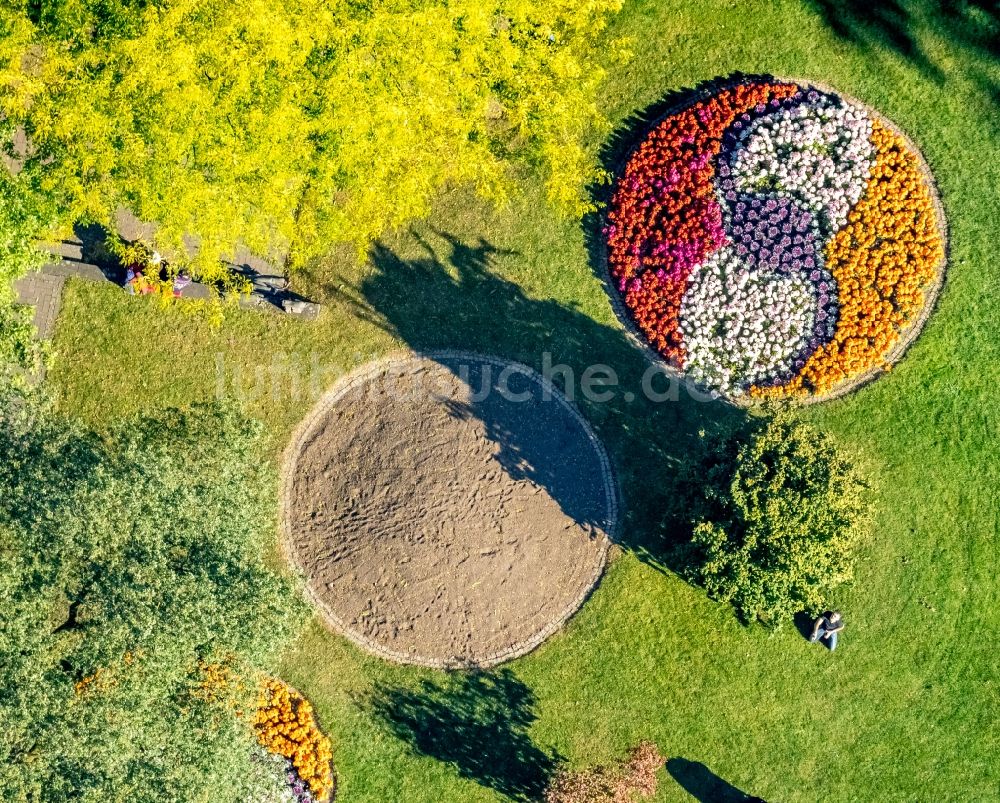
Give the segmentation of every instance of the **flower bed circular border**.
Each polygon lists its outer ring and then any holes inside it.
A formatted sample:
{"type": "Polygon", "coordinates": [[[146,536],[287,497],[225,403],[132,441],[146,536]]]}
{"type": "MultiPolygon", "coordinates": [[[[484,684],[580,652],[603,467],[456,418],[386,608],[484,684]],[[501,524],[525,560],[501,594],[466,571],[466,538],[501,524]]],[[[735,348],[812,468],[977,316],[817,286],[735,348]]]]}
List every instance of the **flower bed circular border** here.
{"type": "Polygon", "coordinates": [[[436,350],[437,351],[395,353],[359,367],[341,378],[326,392],[298,426],[285,451],[281,478],[280,545],[282,553],[299,574],[306,578],[305,593],[328,627],[365,650],[393,662],[443,669],[465,668],[478,669],[488,668],[529,653],[558,631],[579,609],[596,587],[603,573],[611,544],[616,540],[619,524],[620,502],[619,490],[606,451],[586,420],[575,406],[545,378],[532,369],[522,364],[464,351],[436,350]],[[452,656],[444,657],[395,650],[355,629],[325,600],[314,590],[294,544],[293,522],[294,488],[299,459],[305,447],[316,434],[336,406],[351,392],[394,369],[404,370],[442,361],[463,361],[509,370],[522,376],[542,393],[545,402],[554,402],[580,431],[584,441],[593,451],[599,473],[598,480],[604,495],[602,520],[593,526],[599,540],[593,561],[579,585],[579,591],[568,603],[548,617],[545,625],[528,637],[502,649],[468,660],[452,656]]]}
{"type": "Polygon", "coordinates": [[[608,216],[614,205],[614,196],[630,161],[652,132],[668,119],[720,93],[742,85],[763,83],[795,85],[804,92],[811,90],[838,98],[845,104],[862,109],[871,121],[876,121],[900,142],[914,161],[930,200],[936,231],[941,243],[941,255],[932,268],[933,279],[921,286],[924,299],[919,311],[897,331],[895,342],[883,354],[878,364],[834,385],[831,390],[821,393],[781,394],[782,400],[801,405],[807,405],[843,397],[874,381],[900,361],[920,333],[935,308],[945,281],[950,252],[947,221],[933,175],[920,150],[906,134],[880,112],[821,82],[767,75],[736,75],[709,80],[690,90],[680,90],[680,99],[650,121],[632,138],[624,155],[614,166],[611,198],[600,218],[596,241],[603,269],[601,277],[615,313],[631,340],[643,350],[650,359],[669,375],[699,394],[706,394],[737,407],[751,407],[765,400],[746,393],[735,397],[698,383],[683,369],[678,367],[658,351],[638,326],[611,271],[607,236],[608,216]]]}

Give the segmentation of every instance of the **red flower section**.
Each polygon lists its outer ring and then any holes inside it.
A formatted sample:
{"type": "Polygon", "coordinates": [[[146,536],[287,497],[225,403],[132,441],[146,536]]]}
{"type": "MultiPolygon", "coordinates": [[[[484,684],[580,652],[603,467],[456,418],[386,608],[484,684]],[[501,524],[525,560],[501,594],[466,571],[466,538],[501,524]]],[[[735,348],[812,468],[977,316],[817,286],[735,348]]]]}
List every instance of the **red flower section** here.
{"type": "Polygon", "coordinates": [[[605,231],[609,252],[610,272],[637,326],[661,355],[680,368],[684,363],[684,350],[677,324],[680,305],[692,269],[726,242],[721,209],[714,190],[715,159],[721,147],[722,135],[738,116],[793,95],[799,89],[794,84],[759,82],[735,85],[670,116],[657,125],[631,155],[613,196],[605,231]]]}
{"type": "Polygon", "coordinates": [[[682,279],[672,280],[663,269],[646,273],[642,278],[629,281],[623,294],[624,303],[638,326],[654,349],[681,367],[683,358],[682,347],[677,336],[677,324],[681,300],[686,287],[689,270],[685,272],[682,279]]]}

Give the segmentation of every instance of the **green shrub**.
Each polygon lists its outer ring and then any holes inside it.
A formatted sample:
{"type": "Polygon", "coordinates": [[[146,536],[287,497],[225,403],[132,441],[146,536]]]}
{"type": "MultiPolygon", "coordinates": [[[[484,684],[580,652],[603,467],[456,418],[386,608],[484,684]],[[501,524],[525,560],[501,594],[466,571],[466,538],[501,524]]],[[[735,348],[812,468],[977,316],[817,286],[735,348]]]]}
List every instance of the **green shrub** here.
{"type": "MultiPolygon", "coordinates": [[[[0,166],[0,383],[22,384],[26,377],[37,373],[43,366],[48,356],[46,346],[36,339],[31,308],[17,303],[13,283],[28,272],[41,266],[45,260],[45,254],[35,246],[35,238],[50,225],[52,216],[37,204],[38,198],[33,196],[29,183],[0,166]]],[[[5,134],[0,124],[0,139],[5,134]]]]}
{"type": "Polygon", "coordinates": [[[57,416],[36,400],[2,392],[0,396],[0,689],[0,799],[7,801],[212,801],[237,803],[249,774],[254,736],[249,721],[234,716],[234,705],[246,710],[255,702],[257,668],[270,669],[301,623],[302,608],[291,586],[266,565],[265,552],[273,532],[273,478],[259,458],[260,427],[214,405],[130,420],[98,436],[57,416]],[[204,667],[222,663],[234,678],[227,698],[206,694],[204,667]]]}
{"type": "Polygon", "coordinates": [[[32,309],[28,306],[0,301],[0,382],[10,382],[19,386],[30,376],[35,375],[45,363],[48,351],[45,344],[36,339],[32,309]]]}
{"type": "Polygon", "coordinates": [[[689,556],[693,579],[705,587],[712,597],[732,604],[741,619],[776,626],[799,611],[817,612],[826,606],[831,591],[852,577],[852,560],[858,542],[863,538],[869,523],[868,486],[850,459],[829,438],[814,427],[780,416],[761,425],[747,437],[719,445],[723,456],[705,471],[704,500],[696,514],[689,556]]]}

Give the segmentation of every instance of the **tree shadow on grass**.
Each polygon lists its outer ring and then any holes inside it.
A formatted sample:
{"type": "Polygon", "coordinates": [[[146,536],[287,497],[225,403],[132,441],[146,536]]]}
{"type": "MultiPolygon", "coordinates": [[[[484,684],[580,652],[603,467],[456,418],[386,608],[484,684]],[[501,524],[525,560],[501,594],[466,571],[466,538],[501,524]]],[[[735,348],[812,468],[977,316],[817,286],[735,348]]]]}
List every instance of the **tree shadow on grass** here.
{"type": "MultiPolygon", "coordinates": [[[[482,239],[468,244],[445,232],[436,232],[425,237],[414,235],[418,252],[404,256],[380,243],[370,251],[371,273],[361,281],[350,301],[360,313],[419,351],[458,349],[517,360],[545,374],[577,404],[608,450],[623,496],[625,514],[619,543],[659,569],[681,570],[676,547],[690,540],[690,491],[698,485],[693,475],[705,444],[714,435],[739,431],[749,425],[746,412],[691,392],[662,374],[620,328],[600,323],[578,309],[553,300],[530,298],[521,287],[496,273],[501,261],[517,257],[482,239]],[[588,367],[600,365],[613,369],[617,386],[605,388],[599,400],[581,393],[581,380],[588,367]]],[[[327,286],[326,291],[346,297],[343,286],[327,286]]],[[[545,474],[530,477],[545,485],[545,474]]],[[[561,489],[548,487],[557,501],[561,489]]]]}
{"type": "Polygon", "coordinates": [[[528,732],[535,719],[533,692],[508,669],[493,672],[449,675],[444,681],[424,680],[416,690],[400,687],[377,686],[368,703],[373,713],[385,723],[394,735],[406,742],[416,754],[430,757],[453,767],[461,777],[473,780],[515,801],[535,801],[541,798],[551,776],[561,759],[556,753],[543,751],[534,744],[528,732]]]}
{"type": "MultiPolygon", "coordinates": [[[[1000,7],[995,0],[808,0],[830,29],[842,39],[872,52],[888,50],[901,56],[914,65],[929,79],[943,83],[955,55],[964,57],[973,69],[986,66],[1000,58],[1000,7]],[[921,42],[929,33],[948,54],[947,58],[935,57],[921,42]]],[[[1000,94],[995,83],[983,77],[979,82],[997,98],[1000,94]]]]}
{"type": "Polygon", "coordinates": [[[869,49],[888,49],[900,55],[918,67],[925,76],[939,82],[944,78],[943,73],[921,45],[918,31],[921,15],[928,12],[941,11],[945,3],[929,0],[809,0],[809,4],[820,13],[828,27],[841,38],[869,49]]]}
{"type": "Polygon", "coordinates": [[[671,758],[666,765],[667,771],[688,794],[702,803],[751,803],[760,799],[747,794],[718,776],[702,763],[682,758],[671,758]]]}

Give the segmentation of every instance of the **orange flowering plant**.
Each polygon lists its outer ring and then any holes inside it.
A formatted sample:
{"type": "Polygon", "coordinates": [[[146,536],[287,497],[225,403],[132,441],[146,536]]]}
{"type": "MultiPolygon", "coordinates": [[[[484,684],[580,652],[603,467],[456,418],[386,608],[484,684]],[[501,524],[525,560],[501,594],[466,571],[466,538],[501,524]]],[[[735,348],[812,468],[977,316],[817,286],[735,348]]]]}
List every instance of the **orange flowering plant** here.
{"type": "Polygon", "coordinates": [[[932,285],[945,254],[931,189],[922,175],[917,159],[903,139],[880,122],[874,121],[872,138],[877,153],[867,192],[851,212],[846,226],[833,237],[826,249],[826,262],[839,285],[840,309],[834,337],[810,356],[798,376],[786,384],[772,389],[753,388],[754,396],[784,397],[809,393],[830,393],[837,385],[869,371],[890,368],[884,359],[898,341],[902,332],[918,317],[927,304],[927,288],[932,285]]]}
{"type": "Polygon", "coordinates": [[[262,682],[254,723],[259,744],[269,752],[288,759],[298,777],[307,787],[312,798],[318,801],[328,801],[333,797],[335,783],[332,765],[332,751],[330,739],[320,730],[311,705],[301,694],[281,680],[271,678],[262,682]]]}

